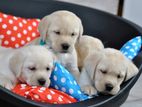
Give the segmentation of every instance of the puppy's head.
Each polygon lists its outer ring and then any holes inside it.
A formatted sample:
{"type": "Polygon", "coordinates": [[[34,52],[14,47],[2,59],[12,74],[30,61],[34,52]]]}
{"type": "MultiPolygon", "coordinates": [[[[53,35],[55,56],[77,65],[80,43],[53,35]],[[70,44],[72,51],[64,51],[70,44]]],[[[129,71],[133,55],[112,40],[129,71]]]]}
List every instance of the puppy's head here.
{"type": "Polygon", "coordinates": [[[52,53],[45,48],[40,46],[26,46],[28,47],[24,47],[15,51],[15,53],[10,60],[10,67],[12,71],[15,75],[17,79],[19,79],[21,82],[25,82],[30,85],[38,85],[48,87],[50,84],[50,80],[49,80],[52,70],[54,66],[53,65],[54,57],[52,53]]]}
{"type": "Polygon", "coordinates": [[[72,52],[72,51],[74,47],[75,43],[80,36],[81,36],[83,32],[83,28],[81,20],[73,13],[68,11],[56,11],[49,15],[44,17],[39,24],[39,31],[41,35],[41,39],[47,43],[49,43],[50,47],[56,52],[65,53],[72,52]]]}
{"type": "Polygon", "coordinates": [[[91,71],[87,70],[89,73],[93,82],[93,83],[98,91],[102,93],[114,95],[117,94],[120,89],[120,86],[123,81],[126,81],[131,78],[138,73],[138,70],[136,66],[128,59],[119,51],[114,49],[107,48],[102,51],[97,53],[97,51],[94,55],[90,56],[90,58],[88,62],[90,63],[90,70],[91,71]]]}

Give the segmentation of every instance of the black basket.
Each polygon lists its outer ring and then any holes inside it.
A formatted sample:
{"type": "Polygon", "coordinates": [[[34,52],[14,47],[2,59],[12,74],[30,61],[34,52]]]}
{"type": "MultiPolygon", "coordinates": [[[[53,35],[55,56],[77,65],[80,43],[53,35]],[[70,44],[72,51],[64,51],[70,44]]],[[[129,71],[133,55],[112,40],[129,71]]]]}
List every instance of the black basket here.
{"type": "MultiPolygon", "coordinates": [[[[46,0],[11,0],[13,1],[7,0],[0,0],[0,11],[5,13],[27,18],[42,18],[42,17],[51,13],[57,10],[68,10],[73,12],[78,15],[81,19],[83,23],[84,29],[84,34],[92,35],[100,39],[109,47],[120,49],[123,45],[125,43],[129,40],[138,35],[142,35],[142,29],[138,26],[126,20],[116,16],[94,9],[82,6],[62,2],[46,0]]],[[[113,96],[102,96],[104,95],[87,100],[71,104],[59,105],[48,104],[35,102],[30,100],[28,100],[23,97],[17,95],[4,88],[0,87],[0,105],[8,106],[13,107],[11,106],[24,107],[33,107],[37,106],[48,107],[56,107],[54,106],[61,107],[85,107],[89,106],[94,107],[119,107],[127,99],[130,90],[136,82],[140,75],[142,71],[141,65],[142,61],[142,53],[141,51],[135,59],[134,58],[134,63],[138,66],[139,70],[139,73],[134,77],[128,81],[122,84],[120,92],[117,95],[113,96]]]]}

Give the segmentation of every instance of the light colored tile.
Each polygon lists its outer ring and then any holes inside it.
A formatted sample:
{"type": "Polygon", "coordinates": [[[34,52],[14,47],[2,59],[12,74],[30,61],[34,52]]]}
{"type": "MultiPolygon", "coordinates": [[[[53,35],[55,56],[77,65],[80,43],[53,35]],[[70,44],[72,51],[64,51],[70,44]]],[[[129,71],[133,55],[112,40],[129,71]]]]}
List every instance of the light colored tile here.
{"type": "Polygon", "coordinates": [[[131,90],[127,100],[126,101],[121,107],[142,107],[142,74],[134,86],[131,90]]]}
{"type": "Polygon", "coordinates": [[[130,96],[133,96],[137,98],[142,98],[142,74],[134,86],[131,90],[130,92],[130,96]]]}
{"type": "Polygon", "coordinates": [[[123,104],[121,107],[142,107],[142,99],[138,99],[140,100],[130,101],[129,101],[123,104]]]}

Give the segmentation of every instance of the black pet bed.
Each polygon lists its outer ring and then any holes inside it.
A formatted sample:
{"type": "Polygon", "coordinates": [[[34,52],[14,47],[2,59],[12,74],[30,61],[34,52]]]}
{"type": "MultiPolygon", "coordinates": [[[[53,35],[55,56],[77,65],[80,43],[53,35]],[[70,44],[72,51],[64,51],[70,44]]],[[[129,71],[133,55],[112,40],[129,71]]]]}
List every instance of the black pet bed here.
{"type": "MultiPolygon", "coordinates": [[[[51,13],[57,10],[68,10],[73,12],[79,16],[82,20],[84,28],[84,34],[92,35],[102,40],[104,43],[106,47],[110,47],[118,49],[120,49],[123,45],[125,43],[129,40],[138,35],[142,35],[142,29],[138,26],[126,20],[116,16],[100,11],[82,6],[66,3],[56,1],[44,0],[0,0],[0,11],[5,13],[27,18],[42,18],[42,17],[51,13]]],[[[142,53],[141,51],[135,59],[134,58],[134,62],[138,67],[139,69],[139,73],[134,77],[128,81],[123,84],[122,84],[120,92],[117,95],[113,96],[107,96],[101,95],[97,97],[87,100],[84,101],[71,104],[59,105],[48,104],[40,103],[29,100],[28,100],[13,93],[1,87],[0,88],[0,105],[13,107],[17,106],[18,107],[34,107],[38,106],[43,107],[56,107],[54,106],[61,107],[88,107],[86,106],[93,107],[119,107],[127,98],[129,94],[130,90],[136,82],[140,75],[142,71],[141,65],[142,63],[142,53]]]]}

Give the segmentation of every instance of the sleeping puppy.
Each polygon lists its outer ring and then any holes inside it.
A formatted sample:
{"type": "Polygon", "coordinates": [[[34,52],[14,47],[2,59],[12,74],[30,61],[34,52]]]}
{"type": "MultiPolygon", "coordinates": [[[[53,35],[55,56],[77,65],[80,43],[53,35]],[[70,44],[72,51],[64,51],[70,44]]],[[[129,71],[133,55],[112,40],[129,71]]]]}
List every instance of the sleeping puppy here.
{"type": "Polygon", "coordinates": [[[119,51],[115,49],[110,48],[106,48],[101,51],[96,51],[86,58],[85,61],[84,67],[81,73],[79,83],[83,91],[88,94],[91,95],[95,94],[97,91],[101,93],[107,94],[114,95],[118,93],[120,89],[120,84],[121,86],[122,82],[126,81],[131,78],[138,73],[138,68],[127,58],[119,51]]]}
{"type": "Polygon", "coordinates": [[[53,51],[56,55],[59,61],[65,67],[75,76],[76,80],[78,80],[79,74],[78,66],[77,65],[77,56],[75,48],[75,44],[82,35],[83,31],[83,28],[82,23],[78,16],[71,12],[62,10],[63,11],[59,11],[53,12],[53,13],[49,15],[44,17],[39,24],[39,31],[41,35],[40,38],[38,38],[31,43],[34,44],[39,44],[40,41],[46,42],[47,44],[46,46],[52,49],[53,51]]]}
{"type": "Polygon", "coordinates": [[[82,35],[84,36],[81,36],[78,42],[76,42],[76,45],[75,45],[77,53],[78,62],[78,66],[81,70],[82,69],[85,58],[92,53],[92,52],[97,51],[104,49],[104,47],[102,41],[97,38],[86,35],[82,35]]]}
{"type": "Polygon", "coordinates": [[[0,47],[0,85],[8,89],[12,89],[18,82],[26,83],[30,85],[38,85],[48,87],[50,83],[50,79],[49,78],[51,74],[52,70],[54,66],[53,65],[54,57],[53,53],[52,53],[45,48],[40,46],[29,46],[25,47],[17,49],[12,49],[4,48],[0,47]]]}

